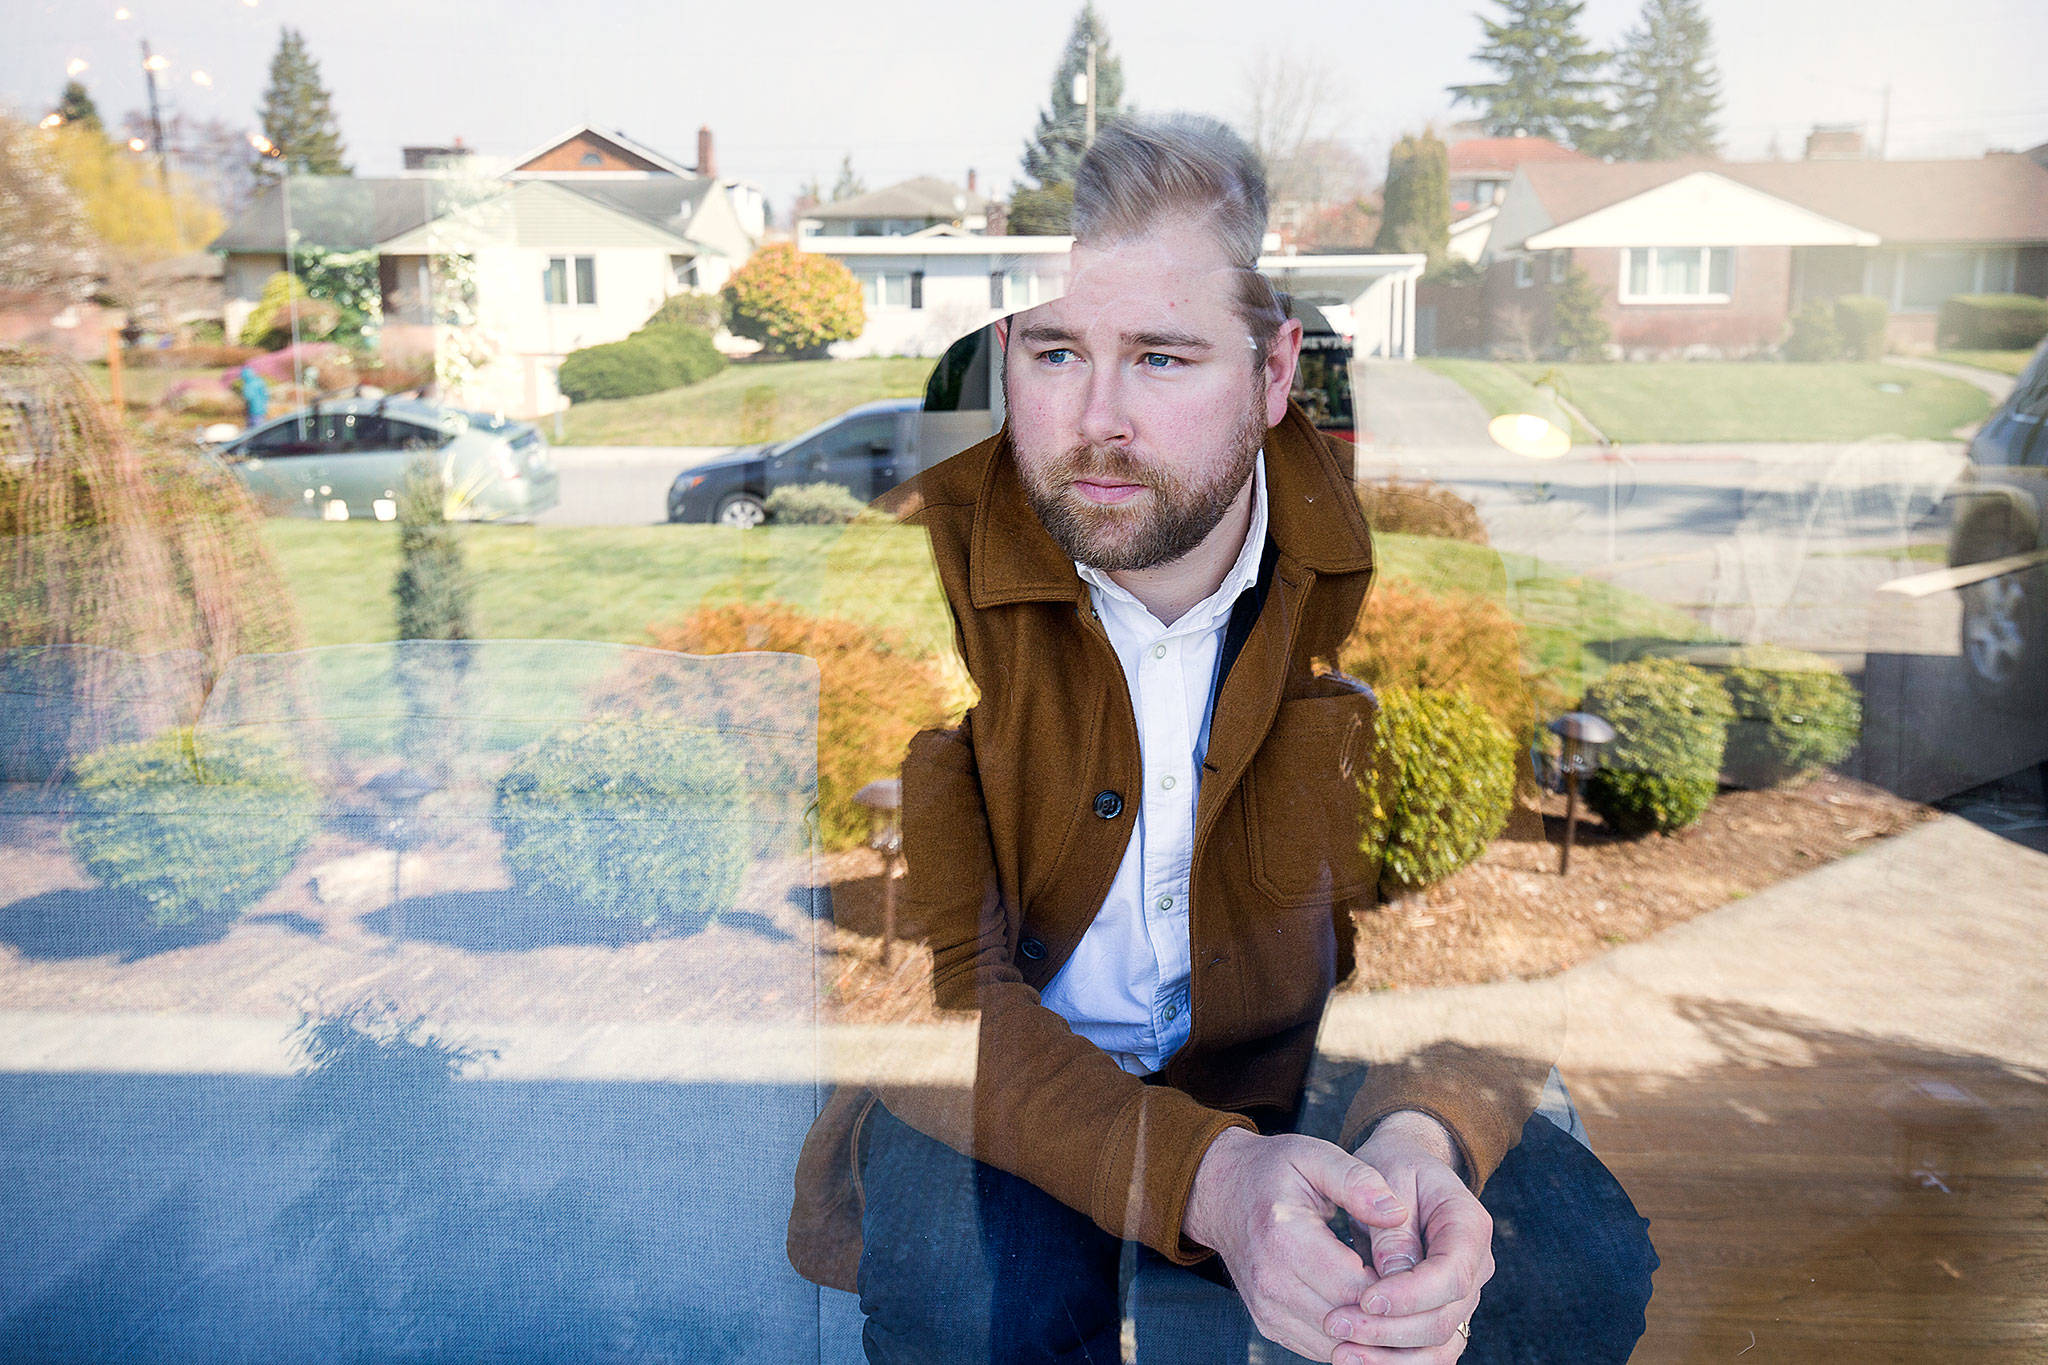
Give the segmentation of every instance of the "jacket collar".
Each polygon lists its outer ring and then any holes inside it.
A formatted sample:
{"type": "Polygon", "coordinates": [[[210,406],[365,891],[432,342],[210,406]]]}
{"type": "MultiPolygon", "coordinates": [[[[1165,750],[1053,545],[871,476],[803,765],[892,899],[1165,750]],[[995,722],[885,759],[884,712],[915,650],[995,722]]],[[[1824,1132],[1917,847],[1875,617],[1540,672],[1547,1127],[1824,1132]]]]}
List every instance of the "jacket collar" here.
{"type": "MultiPolygon", "coordinates": [[[[1281,422],[1266,437],[1269,532],[1282,559],[1319,574],[1359,572],[1372,567],[1371,538],[1349,478],[1326,439],[1291,401],[1281,422]]],[[[1075,601],[1086,592],[1072,561],[1044,528],[1030,504],[1015,465],[1007,423],[993,443],[975,505],[969,572],[970,598],[976,609],[1033,600],[1075,601]]]]}

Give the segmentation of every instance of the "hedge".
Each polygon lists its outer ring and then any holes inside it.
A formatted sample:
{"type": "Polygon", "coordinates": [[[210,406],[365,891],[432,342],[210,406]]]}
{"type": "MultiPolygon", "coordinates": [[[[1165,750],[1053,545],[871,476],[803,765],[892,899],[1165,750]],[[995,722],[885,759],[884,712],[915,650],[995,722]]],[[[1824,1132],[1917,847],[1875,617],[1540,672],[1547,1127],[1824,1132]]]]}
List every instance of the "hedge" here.
{"type": "Polygon", "coordinates": [[[1452,593],[1438,595],[1389,579],[1376,584],[1350,635],[1339,648],[1337,668],[1383,691],[1394,688],[1434,691],[1462,690],[1511,736],[1526,737],[1533,723],[1531,695],[1522,673],[1522,628],[1501,604],[1483,596],[1452,593]]]}
{"type": "Polygon", "coordinates": [[[1489,544],[1488,534],[1473,504],[1449,489],[1430,482],[1389,477],[1378,481],[1361,481],[1353,484],[1368,524],[1375,533],[1432,536],[1483,545],[1489,544]]]}
{"type": "Polygon", "coordinates": [[[162,927],[237,917],[281,882],[310,841],[317,826],[314,788],[285,753],[255,740],[207,734],[201,752],[190,729],[178,729],[148,741],[114,746],[80,760],[74,769],[78,808],[66,831],[72,849],[88,871],[105,886],[134,893],[146,903],[149,923],[162,927]]]}
{"type": "Polygon", "coordinates": [[[867,509],[860,499],[842,485],[828,482],[785,486],[770,492],[765,504],[768,517],[777,523],[797,525],[844,525],[860,517],[867,509]]]}
{"type": "Polygon", "coordinates": [[[572,403],[634,397],[681,387],[707,378],[723,369],[727,361],[701,329],[666,323],[648,326],[622,340],[580,349],[564,358],[557,375],[558,388],[572,403]]]}
{"type": "Polygon", "coordinates": [[[1768,787],[1843,760],[1857,742],[1861,726],[1860,697],[1851,682],[1819,656],[1784,649],[1756,648],[1740,651],[1722,679],[1734,713],[1723,762],[1724,776],[1731,785],[1753,788],[1768,787]]]}
{"type": "Polygon", "coordinates": [[[699,329],[708,334],[714,334],[727,323],[727,310],[723,295],[718,293],[682,293],[667,297],[644,324],[643,328],[677,325],[699,329]]]}
{"type": "Polygon", "coordinates": [[[2048,300],[2020,294],[1955,295],[1942,303],[1937,324],[1938,344],[1944,348],[1998,350],[2032,348],[2048,333],[2048,300]]]}
{"type": "Polygon", "coordinates": [[[503,839],[505,863],[522,892],[566,902],[607,917],[637,921],[646,928],[690,933],[707,926],[732,907],[751,854],[743,761],[716,733],[599,721],[545,737],[521,750],[495,787],[494,822],[503,839]]]}
{"type": "Polygon", "coordinates": [[[1844,295],[1835,300],[1834,320],[1843,359],[1872,362],[1882,360],[1885,353],[1889,309],[1884,299],[1866,295],[1844,295]]]}
{"type": "Polygon", "coordinates": [[[1379,856],[1382,887],[1412,889],[1435,883],[1476,859],[1506,823],[1516,783],[1516,742],[1463,688],[1445,691],[1390,687],[1380,692],[1378,781],[1368,787],[1364,847],[1379,856]]]}
{"type": "Polygon", "coordinates": [[[1821,300],[1810,300],[1795,311],[1790,324],[1790,332],[1783,349],[1787,360],[1804,363],[1826,362],[1840,358],[1842,343],[1834,309],[1821,300]]]}
{"type": "Polygon", "coordinates": [[[1732,709],[1726,692],[1713,676],[1693,665],[1671,659],[1648,658],[1615,667],[1588,688],[1580,708],[1605,718],[1615,729],[1617,738],[1602,755],[1602,766],[1585,785],[1586,802],[1619,835],[1633,838],[1653,831],[1669,833],[1692,824],[1702,815],[1716,794],[1732,709]]]}

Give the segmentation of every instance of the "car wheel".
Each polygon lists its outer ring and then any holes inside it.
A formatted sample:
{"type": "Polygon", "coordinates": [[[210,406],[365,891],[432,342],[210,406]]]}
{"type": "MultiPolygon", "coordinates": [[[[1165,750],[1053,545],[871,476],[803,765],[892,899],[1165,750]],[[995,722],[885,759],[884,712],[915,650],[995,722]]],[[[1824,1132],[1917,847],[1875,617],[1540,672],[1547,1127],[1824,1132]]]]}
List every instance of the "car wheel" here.
{"type": "MultiPolygon", "coordinates": [[[[1969,584],[1960,590],[1962,617],[1960,641],[1967,680],[1975,693],[1987,701],[2007,708],[2034,702],[2048,683],[2048,670],[2044,670],[2044,650],[2048,639],[2048,572],[2037,567],[1969,584]]],[[[2024,552],[2025,546],[2004,543],[1976,556],[1974,562],[1982,562],[2024,552]]]]}
{"type": "Polygon", "coordinates": [[[745,529],[761,526],[767,518],[765,506],[761,499],[750,493],[735,493],[725,497],[717,505],[713,519],[717,524],[745,529]]]}

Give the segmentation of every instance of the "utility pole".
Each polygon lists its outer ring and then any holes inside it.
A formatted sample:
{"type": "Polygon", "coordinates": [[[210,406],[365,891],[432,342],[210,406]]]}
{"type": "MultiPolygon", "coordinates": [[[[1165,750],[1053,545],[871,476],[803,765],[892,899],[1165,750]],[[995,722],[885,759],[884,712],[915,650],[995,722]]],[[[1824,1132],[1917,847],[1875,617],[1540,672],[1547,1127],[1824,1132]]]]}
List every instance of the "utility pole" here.
{"type": "Polygon", "coordinates": [[[141,46],[153,143],[161,184],[168,194],[169,188],[165,135],[160,110],[156,78],[159,61],[153,54],[148,39],[143,39],[141,46]]]}

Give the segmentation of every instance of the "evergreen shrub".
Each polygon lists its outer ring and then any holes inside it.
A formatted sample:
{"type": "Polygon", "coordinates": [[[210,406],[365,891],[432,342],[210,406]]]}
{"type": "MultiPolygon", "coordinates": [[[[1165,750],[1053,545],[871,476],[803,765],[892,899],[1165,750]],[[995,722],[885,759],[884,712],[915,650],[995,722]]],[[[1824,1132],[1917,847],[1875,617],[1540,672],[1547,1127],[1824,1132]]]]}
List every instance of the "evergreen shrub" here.
{"type": "Polygon", "coordinates": [[[1858,741],[1861,724],[1860,697],[1851,682],[1825,660],[1803,652],[1759,647],[1741,651],[1721,679],[1734,713],[1722,766],[1730,785],[1752,788],[1768,787],[1843,760],[1858,741]]]}
{"type": "Polygon", "coordinates": [[[1355,482],[1354,487],[1369,527],[1376,533],[1431,536],[1488,545],[1488,534],[1473,504],[1446,487],[1430,482],[1389,476],[1381,480],[1355,482]]]}
{"type": "Polygon", "coordinates": [[[1784,356],[1791,361],[1806,363],[1824,362],[1839,359],[1842,353],[1842,339],[1838,328],[1834,309],[1822,300],[1810,300],[1799,308],[1792,316],[1789,335],[1784,345],[1784,356]]]}
{"type": "Polygon", "coordinates": [[[1883,299],[1866,295],[1844,295],[1835,300],[1834,319],[1841,352],[1845,359],[1867,362],[1881,361],[1885,355],[1889,307],[1883,299]]]}
{"type": "Polygon", "coordinates": [[[798,525],[841,525],[854,521],[867,509],[857,496],[840,484],[825,482],[781,487],[770,493],[765,504],[768,518],[776,523],[798,525]]]}
{"type": "Polygon", "coordinates": [[[692,293],[675,294],[665,299],[643,325],[643,329],[657,327],[680,326],[698,329],[711,336],[727,324],[727,310],[724,296],[719,293],[692,293]]]}
{"type": "Polygon", "coordinates": [[[1434,594],[1390,579],[1377,583],[1337,656],[1338,671],[1365,681],[1381,692],[1398,688],[1434,692],[1462,691],[1513,737],[1526,737],[1533,721],[1530,693],[1521,670],[1522,628],[1500,603],[1479,595],[1458,593],[1434,594]]]}
{"type": "Polygon", "coordinates": [[[397,636],[401,639],[456,640],[470,638],[469,618],[472,583],[455,530],[445,518],[446,491],[437,463],[431,457],[410,461],[399,491],[397,512],[400,529],[400,565],[394,584],[397,636]]]}
{"type": "Polygon", "coordinates": [[[713,732],[600,721],[548,735],[520,750],[495,787],[494,822],[504,842],[504,862],[522,891],[567,902],[606,917],[636,921],[647,929],[692,934],[731,909],[750,856],[743,765],[738,755],[713,732]]]}
{"type": "Polygon", "coordinates": [[[1615,728],[1617,738],[1602,755],[1602,766],[1585,783],[1586,803],[1623,837],[1673,832],[1697,821],[1715,797],[1732,712],[1727,694],[1713,675],[1681,660],[1648,658],[1614,667],[1588,688],[1580,708],[1604,718],[1615,728]]]}
{"type": "Polygon", "coordinates": [[[283,881],[317,828],[313,786],[285,753],[257,740],[208,733],[196,746],[193,731],[183,727],[147,741],[113,746],[79,760],[73,769],[77,808],[66,831],[73,853],[104,886],[134,893],[147,904],[149,923],[161,927],[237,917],[283,881]]]}
{"type": "Polygon", "coordinates": [[[1939,344],[1945,348],[1972,350],[2025,349],[2035,346],[2048,332],[2048,300],[2020,294],[1953,295],[1940,306],[1937,328],[1939,344]]]}
{"type": "Polygon", "coordinates": [[[1443,691],[1396,686],[1381,690],[1377,780],[1369,785],[1364,846],[1380,858],[1382,886],[1412,889],[1438,882],[1477,858],[1506,824],[1516,784],[1516,743],[1502,726],[1462,688],[1443,691]]]}

